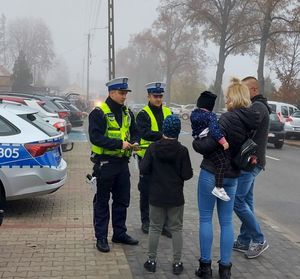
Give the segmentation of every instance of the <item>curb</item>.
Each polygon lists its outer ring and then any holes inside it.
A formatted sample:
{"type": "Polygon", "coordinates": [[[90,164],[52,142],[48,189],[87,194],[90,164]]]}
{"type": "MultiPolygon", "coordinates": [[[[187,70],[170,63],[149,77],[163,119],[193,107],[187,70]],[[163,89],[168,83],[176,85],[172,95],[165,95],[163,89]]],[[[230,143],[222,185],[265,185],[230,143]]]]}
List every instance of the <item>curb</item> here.
{"type": "Polygon", "coordinates": [[[297,147],[300,147],[300,141],[286,140],[285,139],[284,144],[297,147]]]}

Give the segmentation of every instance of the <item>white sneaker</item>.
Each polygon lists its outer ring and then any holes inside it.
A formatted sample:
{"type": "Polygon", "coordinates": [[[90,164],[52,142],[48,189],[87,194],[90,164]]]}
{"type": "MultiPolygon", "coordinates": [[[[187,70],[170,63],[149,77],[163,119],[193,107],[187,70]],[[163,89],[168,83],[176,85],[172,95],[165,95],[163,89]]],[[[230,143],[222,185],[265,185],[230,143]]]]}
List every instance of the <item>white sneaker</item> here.
{"type": "Polygon", "coordinates": [[[219,198],[224,201],[229,201],[230,199],[230,197],[229,197],[224,189],[225,188],[220,188],[214,187],[213,192],[212,190],[212,194],[218,198],[219,198]]]}

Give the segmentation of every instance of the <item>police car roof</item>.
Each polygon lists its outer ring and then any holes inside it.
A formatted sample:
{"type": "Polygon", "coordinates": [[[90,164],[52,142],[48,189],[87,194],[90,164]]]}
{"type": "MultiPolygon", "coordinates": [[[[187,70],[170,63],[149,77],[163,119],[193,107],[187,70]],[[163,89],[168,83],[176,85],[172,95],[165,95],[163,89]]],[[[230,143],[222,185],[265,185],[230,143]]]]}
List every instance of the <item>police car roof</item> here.
{"type": "Polygon", "coordinates": [[[34,109],[30,107],[25,106],[17,104],[0,103],[0,109],[2,110],[4,109],[9,111],[17,115],[29,114],[33,114],[38,113],[38,110],[34,109]]]}

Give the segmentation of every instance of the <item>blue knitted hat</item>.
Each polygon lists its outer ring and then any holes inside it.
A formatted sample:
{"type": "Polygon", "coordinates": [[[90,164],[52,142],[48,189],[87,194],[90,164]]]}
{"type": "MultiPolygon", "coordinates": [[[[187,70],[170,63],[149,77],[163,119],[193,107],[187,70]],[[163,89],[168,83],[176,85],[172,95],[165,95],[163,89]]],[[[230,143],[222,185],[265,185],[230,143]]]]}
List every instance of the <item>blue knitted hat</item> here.
{"type": "Polygon", "coordinates": [[[168,115],[170,116],[167,116],[163,123],[162,131],[165,136],[169,138],[178,138],[181,128],[181,122],[179,118],[177,116],[173,115],[168,115]]]}

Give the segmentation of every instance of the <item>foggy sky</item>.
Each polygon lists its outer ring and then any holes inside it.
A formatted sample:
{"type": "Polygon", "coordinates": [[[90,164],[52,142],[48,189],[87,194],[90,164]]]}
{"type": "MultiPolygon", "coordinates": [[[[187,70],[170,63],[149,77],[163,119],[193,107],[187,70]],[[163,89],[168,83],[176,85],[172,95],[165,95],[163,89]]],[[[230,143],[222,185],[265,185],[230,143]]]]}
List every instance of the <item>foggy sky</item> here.
{"type": "MultiPolygon", "coordinates": [[[[93,28],[105,28],[107,25],[107,0],[8,0],[0,0],[0,13],[6,16],[8,21],[20,17],[40,17],[45,21],[51,31],[54,43],[56,55],[64,58],[69,70],[71,83],[76,82],[80,85],[85,81],[86,75],[86,68],[87,36],[89,31],[92,35],[91,45],[92,59],[92,63],[90,69],[90,80],[97,80],[103,84],[107,79],[107,30],[93,30],[93,28]],[[100,11],[97,18],[96,15],[96,10],[100,11]],[[100,3],[100,8],[96,5],[100,3]]],[[[150,27],[153,22],[157,17],[157,10],[160,0],[115,0],[115,45],[116,51],[121,48],[126,46],[131,35],[150,27]]],[[[226,61],[224,79],[224,87],[228,83],[229,77],[234,76],[243,77],[249,75],[256,75],[258,57],[239,56],[235,57],[230,56],[226,61]]],[[[206,76],[206,84],[211,84],[215,77],[216,63],[218,56],[217,49],[208,48],[207,53],[212,59],[210,63],[205,70],[206,76]]],[[[265,69],[265,76],[268,76],[268,69],[265,69]]]]}

